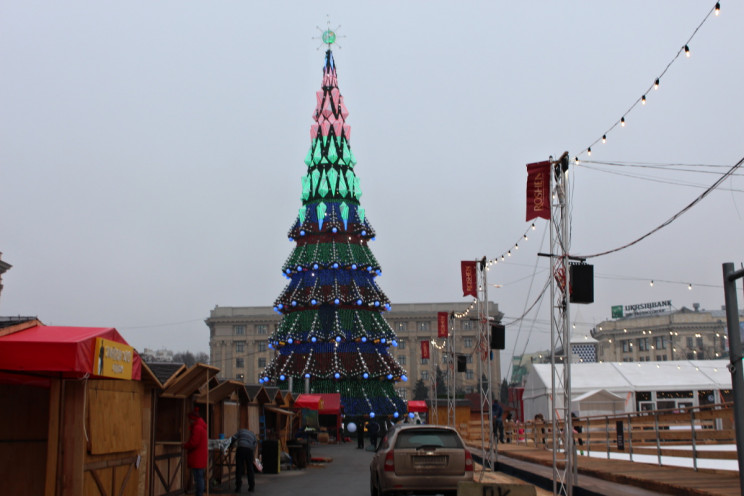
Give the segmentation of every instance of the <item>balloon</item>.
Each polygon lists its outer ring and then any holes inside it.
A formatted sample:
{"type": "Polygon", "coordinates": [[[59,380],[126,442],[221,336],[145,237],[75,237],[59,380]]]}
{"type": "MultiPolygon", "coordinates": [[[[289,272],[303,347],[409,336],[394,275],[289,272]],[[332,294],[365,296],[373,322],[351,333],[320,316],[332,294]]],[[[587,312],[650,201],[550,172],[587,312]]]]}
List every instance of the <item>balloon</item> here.
{"type": "Polygon", "coordinates": [[[357,428],[356,424],[352,422],[350,422],[347,426],[347,428],[348,432],[352,433],[356,432],[357,428]]]}

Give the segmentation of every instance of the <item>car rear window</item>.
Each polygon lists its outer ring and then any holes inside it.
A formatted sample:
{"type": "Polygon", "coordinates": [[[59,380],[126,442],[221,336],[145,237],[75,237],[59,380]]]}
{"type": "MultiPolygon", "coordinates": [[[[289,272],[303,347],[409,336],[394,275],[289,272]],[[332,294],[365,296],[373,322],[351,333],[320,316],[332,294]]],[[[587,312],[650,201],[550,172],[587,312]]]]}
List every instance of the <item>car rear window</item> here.
{"type": "Polygon", "coordinates": [[[417,429],[415,430],[403,431],[398,434],[395,445],[395,449],[417,448],[424,446],[432,446],[446,448],[461,448],[462,445],[458,436],[455,432],[446,430],[432,429],[417,429]]]}

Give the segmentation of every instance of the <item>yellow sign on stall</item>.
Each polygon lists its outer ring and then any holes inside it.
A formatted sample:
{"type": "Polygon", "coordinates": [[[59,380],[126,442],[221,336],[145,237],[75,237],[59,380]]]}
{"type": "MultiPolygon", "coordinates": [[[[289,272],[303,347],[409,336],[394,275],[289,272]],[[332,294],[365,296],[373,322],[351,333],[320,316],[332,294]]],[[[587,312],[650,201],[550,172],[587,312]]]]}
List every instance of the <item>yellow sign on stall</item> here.
{"type": "Polygon", "coordinates": [[[117,342],[98,337],[95,342],[93,361],[93,371],[95,375],[105,377],[132,380],[132,364],[134,352],[133,347],[117,342]]]}

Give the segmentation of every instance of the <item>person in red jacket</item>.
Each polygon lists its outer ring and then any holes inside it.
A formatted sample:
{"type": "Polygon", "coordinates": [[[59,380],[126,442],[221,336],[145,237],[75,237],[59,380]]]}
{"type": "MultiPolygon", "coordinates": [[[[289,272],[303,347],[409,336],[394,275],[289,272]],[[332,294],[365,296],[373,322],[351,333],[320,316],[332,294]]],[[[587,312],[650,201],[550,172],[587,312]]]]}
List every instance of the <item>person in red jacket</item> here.
{"type": "Polygon", "coordinates": [[[197,406],[188,416],[191,422],[190,431],[190,438],[183,446],[187,451],[187,459],[188,467],[191,469],[194,480],[196,496],[203,496],[205,488],[205,474],[208,458],[208,441],[207,428],[206,424],[199,414],[199,410],[197,406]]]}

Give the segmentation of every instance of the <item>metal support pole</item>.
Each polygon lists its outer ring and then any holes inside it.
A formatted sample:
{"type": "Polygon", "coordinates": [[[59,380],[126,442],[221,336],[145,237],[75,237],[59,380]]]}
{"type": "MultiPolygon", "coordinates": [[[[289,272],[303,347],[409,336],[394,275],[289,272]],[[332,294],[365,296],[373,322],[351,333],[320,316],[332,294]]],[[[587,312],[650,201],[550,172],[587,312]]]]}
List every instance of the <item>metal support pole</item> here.
{"type": "Polygon", "coordinates": [[[734,408],[735,430],[740,483],[740,492],[744,494],[744,377],[742,370],[742,348],[736,291],[736,279],[744,277],[744,270],[734,271],[734,263],[723,263],[723,277],[729,347],[730,363],[728,367],[731,374],[734,399],[734,408]]]}
{"type": "Polygon", "coordinates": [[[447,406],[448,410],[447,415],[447,425],[457,429],[456,420],[456,411],[455,407],[456,391],[456,374],[457,358],[455,350],[455,336],[454,315],[452,312],[448,320],[449,324],[449,336],[447,342],[448,355],[449,359],[447,373],[448,371],[447,406]]]}

